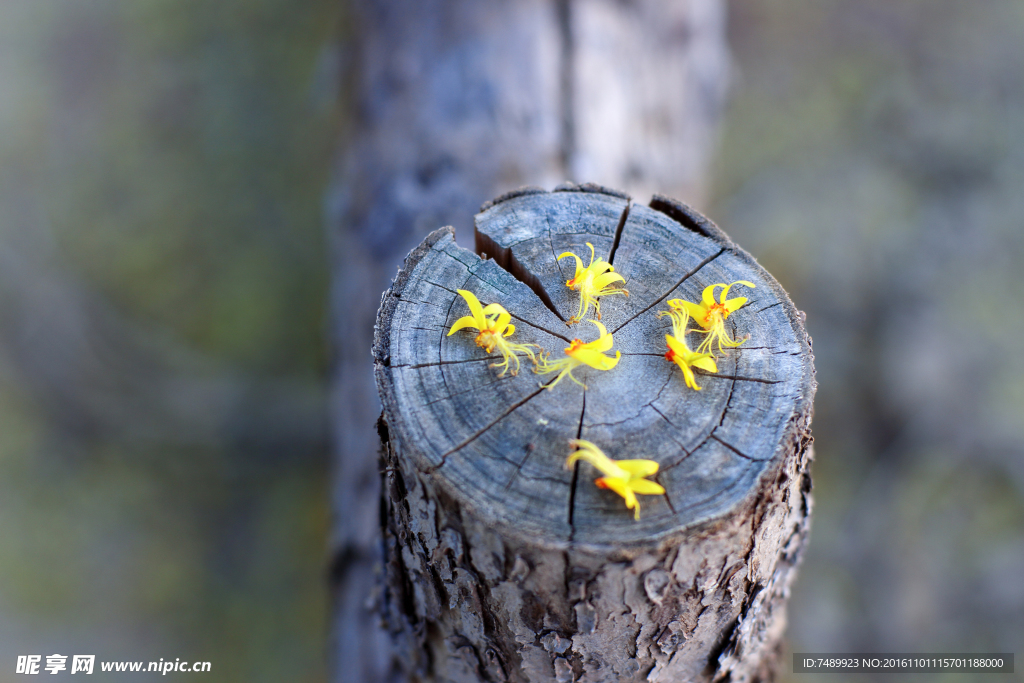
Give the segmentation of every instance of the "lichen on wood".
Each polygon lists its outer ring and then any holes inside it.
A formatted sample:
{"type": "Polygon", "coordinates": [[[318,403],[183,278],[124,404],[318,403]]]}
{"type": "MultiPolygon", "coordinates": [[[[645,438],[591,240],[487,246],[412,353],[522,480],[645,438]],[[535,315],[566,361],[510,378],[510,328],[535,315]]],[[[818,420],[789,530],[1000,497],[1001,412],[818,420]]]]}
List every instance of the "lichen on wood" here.
{"type": "Polygon", "coordinates": [[[764,680],[770,676],[781,635],[789,584],[807,537],[810,509],[810,415],[814,386],[812,356],[801,316],[776,281],[714,225],[679,202],[656,196],[652,209],[598,187],[567,186],[563,191],[514,193],[487,204],[476,220],[476,254],[456,245],[451,228],[434,232],[412,253],[382,302],[374,340],[375,371],[383,402],[385,575],[382,605],[411,681],[595,681],[764,680]],[[587,389],[567,381],[548,392],[526,368],[516,376],[498,377],[483,349],[446,331],[466,310],[458,289],[472,290],[483,303],[499,302],[513,314],[518,341],[533,342],[559,354],[572,338],[590,333],[566,325],[579,304],[566,284],[572,266],[556,259],[565,250],[587,253],[587,241],[625,277],[630,296],[607,297],[602,304],[603,319],[623,356],[613,371],[577,370],[587,389]],[[741,279],[755,283],[747,304],[728,318],[730,333],[750,338],[718,361],[719,373],[700,376],[703,390],[695,393],[663,355],[666,322],[655,314],[672,297],[698,301],[704,285],[741,279]],[[563,467],[573,437],[596,442],[610,457],[655,459],[666,496],[643,496],[639,523],[613,492],[595,488],[590,466],[563,467]]]}

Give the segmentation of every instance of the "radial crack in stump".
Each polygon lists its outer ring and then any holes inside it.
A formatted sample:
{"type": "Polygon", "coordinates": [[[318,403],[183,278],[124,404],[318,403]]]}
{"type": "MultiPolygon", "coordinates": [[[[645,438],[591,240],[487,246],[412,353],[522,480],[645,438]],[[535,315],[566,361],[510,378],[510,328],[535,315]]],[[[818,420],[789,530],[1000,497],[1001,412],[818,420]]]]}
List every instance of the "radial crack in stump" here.
{"type": "MultiPolygon", "coordinates": [[[[806,542],[810,510],[811,410],[815,382],[810,344],[800,315],[776,281],[711,222],[680,202],[657,196],[649,208],[596,186],[568,186],[558,192],[513,192],[488,203],[476,219],[476,254],[456,246],[450,227],[432,233],[410,256],[380,305],[374,345],[376,375],[383,402],[385,576],[384,611],[410,677],[424,681],[694,681],[766,679],[776,667],[789,584],[806,542]],[[587,389],[567,380],[546,391],[524,357],[519,375],[498,377],[494,358],[473,343],[475,331],[447,332],[469,309],[457,290],[471,290],[483,304],[500,303],[515,317],[514,342],[539,344],[557,360],[571,339],[595,340],[596,328],[586,322],[566,327],[577,310],[579,293],[566,287],[575,263],[557,256],[570,250],[589,262],[588,241],[624,277],[630,294],[602,298],[602,319],[623,355],[609,372],[582,366],[573,372],[587,389]],[[674,297],[699,302],[704,286],[749,280],[748,303],[726,319],[728,334],[748,340],[718,359],[718,373],[697,372],[701,392],[688,388],[679,369],[663,357],[670,321],[656,316],[674,297]],[[641,496],[641,519],[636,522],[620,496],[592,484],[598,474],[588,463],[566,470],[570,438],[591,440],[613,459],[654,459],[665,495],[641,496]]],[[[702,336],[692,331],[687,340],[694,349],[702,336]]]]}

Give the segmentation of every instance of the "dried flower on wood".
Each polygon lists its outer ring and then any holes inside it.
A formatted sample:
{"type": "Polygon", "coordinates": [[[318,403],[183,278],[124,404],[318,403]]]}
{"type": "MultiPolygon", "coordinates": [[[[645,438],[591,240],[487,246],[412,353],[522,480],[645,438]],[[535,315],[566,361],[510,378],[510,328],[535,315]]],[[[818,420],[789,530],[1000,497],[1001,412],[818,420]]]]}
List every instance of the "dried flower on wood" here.
{"type": "Polygon", "coordinates": [[[569,456],[565,466],[570,467],[579,460],[585,460],[605,475],[595,480],[597,487],[612,490],[624,498],[627,509],[634,510],[635,521],[640,519],[640,506],[635,494],[656,495],[665,493],[665,489],[659,484],[644,478],[656,474],[659,468],[658,463],[648,459],[614,460],[605,455],[594,443],[585,440],[575,439],[570,441],[571,446],[578,449],[569,456]]]}
{"type": "Polygon", "coordinates": [[[547,354],[540,355],[533,372],[540,374],[547,374],[558,371],[559,375],[545,386],[550,390],[566,376],[581,386],[587,387],[572,375],[572,371],[583,364],[599,370],[609,370],[615,367],[622,353],[616,350],[615,358],[604,354],[613,347],[613,338],[602,323],[591,320],[594,325],[598,327],[599,333],[598,339],[585,343],[578,339],[574,339],[569,347],[565,348],[566,357],[555,361],[550,361],[547,354]]]}
{"type": "Polygon", "coordinates": [[[613,266],[602,258],[595,258],[593,245],[587,241],[586,245],[590,248],[591,256],[590,264],[584,267],[581,259],[575,253],[567,251],[558,256],[557,261],[570,255],[575,260],[576,266],[574,277],[566,281],[566,286],[581,293],[578,313],[566,322],[571,325],[582,321],[592,304],[596,312],[597,320],[601,318],[599,297],[616,294],[623,294],[627,296],[629,291],[612,283],[624,282],[624,278],[614,271],[613,266]]]}
{"type": "Polygon", "coordinates": [[[511,342],[506,339],[515,332],[515,326],[510,323],[511,314],[499,304],[493,303],[483,307],[475,295],[467,290],[457,290],[469,307],[471,315],[459,318],[452,326],[448,333],[448,337],[463,328],[472,328],[479,331],[474,342],[489,354],[497,350],[503,357],[503,363],[494,363],[490,367],[502,368],[499,377],[510,371],[513,376],[519,372],[520,362],[517,354],[525,354],[536,364],[536,352],[530,347],[541,348],[535,344],[524,344],[511,342]]]}

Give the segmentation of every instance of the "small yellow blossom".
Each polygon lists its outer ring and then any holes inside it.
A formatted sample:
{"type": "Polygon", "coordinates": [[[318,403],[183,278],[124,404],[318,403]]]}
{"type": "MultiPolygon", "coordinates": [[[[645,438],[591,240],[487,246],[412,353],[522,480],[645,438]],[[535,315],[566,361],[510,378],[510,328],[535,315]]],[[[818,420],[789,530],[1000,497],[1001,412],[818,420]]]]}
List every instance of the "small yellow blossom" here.
{"type": "Polygon", "coordinates": [[[597,320],[601,320],[600,305],[598,297],[615,294],[629,295],[627,290],[612,283],[620,281],[624,282],[624,278],[614,271],[613,266],[602,258],[595,258],[593,244],[586,242],[591,252],[590,264],[584,269],[581,259],[575,253],[567,251],[558,256],[557,261],[570,255],[574,258],[576,265],[574,277],[566,282],[567,287],[580,292],[580,301],[578,313],[566,323],[571,325],[582,321],[592,304],[595,308],[597,320]]]}
{"type": "Polygon", "coordinates": [[[724,355],[723,345],[729,347],[736,347],[744,342],[746,338],[735,340],[730,338],[725,329],[724,322],[727,317],[748,302],[746,297],[726,298],[729,290],[734,285],[741,284],[750,288],[756,288],[752,282],[739,280],[727,285],[721,283],[710,285],[703,290],[701,304],[694,303],[680,299],[671,299],[668,303],[672,308],[685,310],[704,330],[694,330],[707,335],[697,349],[698,353],[710,352],[713,344],[717,342],[718,351],[724,355]],[[714,298],[715,289],[723,288],[718,301],[714,298]]]}
{"type": "Polygon", "coordinates": [[[520,363],[517,353],[525,354],[536,364],[536,354],[530,347],[541,348],[535,344],[523,344],[510,342],[505,339],[515,332],[515,326],[510,323],[511,316],[507,310],[499,304],[493,303],[483,307],[475,295],[471,292],[464,290],[456,290],[464,298],[472,315],[461,317],[454,323],[448,333],[448,337],[462,329],[467,327],[479,330],[474,342],[489,354],[497,349],[505,361],[501,363],[494,363],[490,367],[501,367],[500,378],[510,369],[513,376],[519,372],[520,363]],[[514,362],[514,368],[510,367],[510,362],[514,362]]]}
{"type": "Polygon", "coordinates": [[[686,385],[695,390],[701,391],[701,387],[696,384],[695,377],[691,367],[697,367],[712,373],[717,373],[717,367],[713,355],[709,353],[700,353],[690,350],[685,340],[689,318],[687,311],[681,308],[673,308],[668,311],[662,311],[658,313],[658,317],[667,316],[671,318],[673,327],[673,335],[666,334],[666,341],[668,349],[665,355],[666,359],[675,363],[682,370],[686,385]]]}
{"type": "Polygon", "coordinates": [[[570,445],[578,449],[569,456],[565,465],[569,467],[579,460],[584,460],[606,475],[595,480],[595,484],[600,488],[610,489],[624,498],[627,509],[634,510],[635,521],[640,519],[640,506],[635,494],[657,495],[665,493],[665,489],[658,483],[650,481],[644,478],[658,473],[659,465],[655,461],[643,459],[623,460],[614,460],[608,457],[592,442],[579,439],[570,440],[570,445]]]}
{"type": "Polygon", "coordinates": [[[551,382],[544,386],[550,390],[566,376],[586,389],[586,386],[572,375],[572,370],[582,365],[586,365],[599,370],[609,370],[615,367],[621,355],[621,351],[617,351],[614,359],[603,352],[610,350],[613,345],[613,338],[602,323],[591,320],[593,324],[597,326],[599,333],[598,339],[585,343],[578,339],[574,339],[569,347],[565,348],[566,357],[552,362],[547,355],[541,355],[533,371],[538,374],[547,374],[558,371],[558,376],[551,382]]]}

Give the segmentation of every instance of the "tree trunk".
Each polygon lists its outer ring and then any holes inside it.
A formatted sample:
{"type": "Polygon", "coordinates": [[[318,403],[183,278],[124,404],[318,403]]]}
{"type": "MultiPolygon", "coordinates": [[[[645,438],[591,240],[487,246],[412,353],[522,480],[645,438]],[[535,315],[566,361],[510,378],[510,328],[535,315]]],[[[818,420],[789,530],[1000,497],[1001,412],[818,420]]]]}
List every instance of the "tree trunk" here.
{"type": "Polygon", "coordinates": [[[578,177],[618,185],[645,197],[657,190],[691,198],[699,196],[727,80],[723,0],[421,0],[376,0],[348,3],[351,31],[347,92],[350,104],[337,173],[327,200],[333,261],[332,342],[334,353],[332,422],[335,446],[334,516],[331,581],[334,593],[332,655],[335,680],[373,683],[394,680],[389,640],[378,626],[374,604],[375,567],[379,567],[377,440],[373,425],[380,410],[368,352],[379,292],[386,288],[402,258],[430,229],[453,224],[465,245],[472,241],[472,217],[482,202],[502,191],[528,183],[552,186],[566,178],[578,177]]]}
{"type": "Polygon", "coordinates": [[[384,407],[380,430],[384,443],[385,587],[383,605],[405,674],[415,681],[768,681],[775,671],[789,585],[807,537],[810,508],[810,417],[815,384],[810,344],[800,315],[776,281],[714,225],[681,203],[657,196],[649,208],[603,188],[569,186],[553,193],[528,189],[489,203],[476,219],[477,255],[456,245],[451,228],[436,231],[414,250],[380,305],[374,343],[375,372],[384,407]],[[457,289],[471,290],[484,303],[500,302],[515,317],[515,341],[536,343],[558,356],[572,337],[595,338],[588,322],[567,328],[580,296],[564,284],[574,271],[555,256],[568,249],[587,259],[588,242],[625,277],[630,296],[602,299],[602,320],[623,356],[611,371],[576,370],[586,388],[569,381],[545,390],[531,371],[501,377],[468,332],[445,334],[468,310],[457,289]],[[727,318],[731,335],[750,337],[719,360],[717,374],[698,374],[699,392],[687,387],[678,368],[664,359],[666,322],[655,315],[674,297],[700,302],[704,286],[749,280],[748,303],[727,318]],[[644,496],[638,522],[614,493],[594,487],[590,465],[563,466],[573,437],[595,442],[614,459],[646,458],[657,461],[664,496],[644,496]]]}

